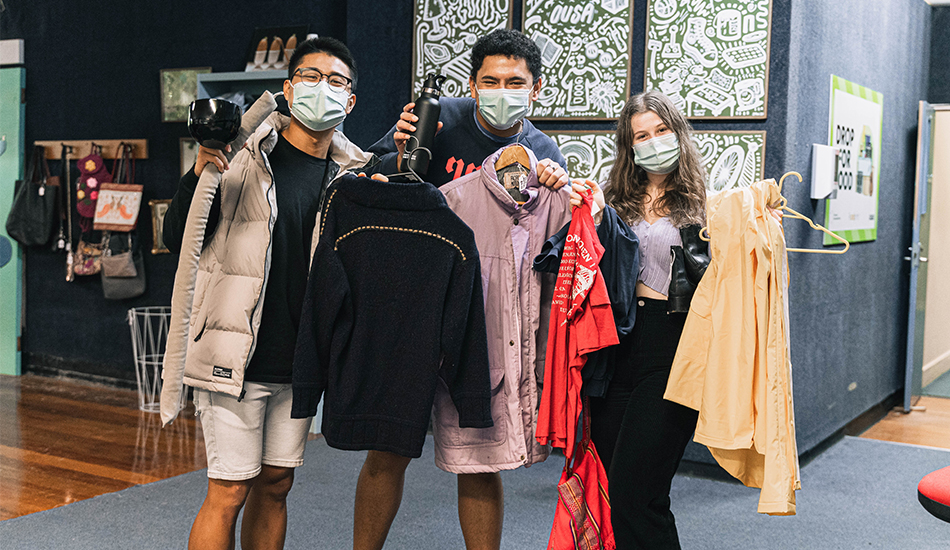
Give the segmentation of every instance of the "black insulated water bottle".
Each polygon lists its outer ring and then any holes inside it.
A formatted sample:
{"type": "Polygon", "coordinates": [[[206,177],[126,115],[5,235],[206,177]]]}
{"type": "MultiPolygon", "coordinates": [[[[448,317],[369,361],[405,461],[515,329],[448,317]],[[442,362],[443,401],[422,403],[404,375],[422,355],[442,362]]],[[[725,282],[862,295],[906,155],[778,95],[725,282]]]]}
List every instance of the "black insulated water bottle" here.
{"type": "Polygon", "coordinates": [[[439,99],[441,95],[441,87],[446,79],[445,75],[431,73],[427,75],[422,92],[415,102],[413,113],[418,117],[418,121],[413,124],[417,128],[409,137],[402,159],[403,168],[410,170],[423,179],[426,177],[428,168],[432,157],[431,151],[434,141],[434,137],[437,130],[440,113],[439,99]]]}

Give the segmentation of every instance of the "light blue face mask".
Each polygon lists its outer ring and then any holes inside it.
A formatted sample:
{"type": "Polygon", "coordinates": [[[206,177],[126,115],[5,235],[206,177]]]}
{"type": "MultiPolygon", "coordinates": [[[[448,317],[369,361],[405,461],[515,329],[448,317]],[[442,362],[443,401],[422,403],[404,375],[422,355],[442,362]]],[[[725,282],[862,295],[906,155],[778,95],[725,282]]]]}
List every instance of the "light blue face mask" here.
{"type": "Polygon", "coordinates": [[[635,155],[634,162],[648,172],[656,174],[667,174],[671,172],[677,167],[680,154],[678,138],[674,132],[633,145],[635,155]]]}
{"type": "Polygon", "coordinates": [[[346,108],[350,95],[344,90],[338,91],[331,88],[325,79],[313,87],[307,86],[303,82],[299,82],[293,86],[294,93],[291,105],[291,112],[296,119],[306,127],[314,131],[323,131],[339,125],[346,117],[346,108]]]}
{"type": "Polygon", "coordinates": [[[527,115],[530,109],[530,89],[492,89],[480,90],[476,88],[478,95],[478,109],[483,118],[494,128],[500,130],[507,130],[511,128],[519,121],[527,115]]]}

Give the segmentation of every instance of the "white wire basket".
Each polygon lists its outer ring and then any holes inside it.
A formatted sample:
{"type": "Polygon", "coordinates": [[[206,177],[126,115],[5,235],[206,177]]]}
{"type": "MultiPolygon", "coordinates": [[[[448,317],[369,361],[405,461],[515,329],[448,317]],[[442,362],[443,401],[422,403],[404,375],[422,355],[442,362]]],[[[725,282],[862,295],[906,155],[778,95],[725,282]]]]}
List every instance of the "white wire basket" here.
{"type": "MultiPolygon", "coordinates": [[[[139,410],[156,413],[160,410],[161,386],[161,372],[171,314],[171,306],[149,306],[129,309],[127,318],[130,326],[134,356],[136,365],[136,377],[138,393],[139,410]]],[[[182,393],[181,407],[185,407],[187,400],[187,387],[182,393]]]]}

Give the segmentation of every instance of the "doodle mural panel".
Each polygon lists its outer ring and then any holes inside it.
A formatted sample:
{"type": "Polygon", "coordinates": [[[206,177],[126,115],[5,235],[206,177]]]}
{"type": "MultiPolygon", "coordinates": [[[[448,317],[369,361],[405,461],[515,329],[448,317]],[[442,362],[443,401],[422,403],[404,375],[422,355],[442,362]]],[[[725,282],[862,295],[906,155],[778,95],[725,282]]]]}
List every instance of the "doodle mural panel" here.
{"type": "Polygon", "coordinates": [[[631,54],[632,0],[523,0],[523,32],[537,43],[542,53],[542,87],[539,99],[533,105],[530,119],[612,119],[618,116],[630,91],[630,64],[631,54]]]}
{"type": "Polygon", "coordinates": [[[465,97],[470,95],[468,82],[471,68],[471,49],[478,38],[498,28],[511,28],[512,0],[415,0],[413,40],[413,98],[417,97],[427,74],[435,72],[448,76],[442,88],[444,97],[465,97]]]}
{"type": "Polygon", "coordinates": [[[606,182],[615,157],[615,133],[611,131],[557,131],[545,133],[554,140],[567,161],[566,169],[570,178],[581,178],[590,179],[602,184],[606,182]]]}
{"type": "Polygon", "coordinates": [[[707,175],[706,188],[709,193],[716,193],[724,190],[747,187],[764,178],[764,158],[766,131],[695,131],[693,137],[701,156],[707,175]]]}
{"type": "MultiPolygon", "coordinates": [[[[693,137],[707,175],[706,187],[711,194],[727,189],[746,187],[764,178],[764,156],[766,131],[695,131],[693,137]]],[[[556,143],[567,161],[567,173],[572,178],[588,178],[605,185],[615,158],[615,133],[610,131],[556,131],[547,133],[556,143]]]]}
{"type": "Polygon", "coordinates": [[[767,113],[768,78],[771,20],[771,0],[649,0],[644,81],[644,90],[660,89],[690,118],[765,118],[767,113]]]}

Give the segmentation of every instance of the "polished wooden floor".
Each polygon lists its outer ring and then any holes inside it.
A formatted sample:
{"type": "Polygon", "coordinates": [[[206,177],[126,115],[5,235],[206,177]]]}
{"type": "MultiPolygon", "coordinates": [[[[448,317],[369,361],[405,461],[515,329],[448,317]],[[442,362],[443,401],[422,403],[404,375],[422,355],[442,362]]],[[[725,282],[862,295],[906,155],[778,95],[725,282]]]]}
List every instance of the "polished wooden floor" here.
{"type": "MultiPolygon", "coordinates": [[[[191,404],[169,428],[161,429],[158,414],[138,411],[136,392],[71,381],[25,375],[20,377],[0,376],[0,520],[12,518],[200,469],[205,467],[203,439],[191,404]]],[[[907,415],[893,411],[861,435],[868,438],[950,449],[950,399],[923,397],[918,404],[927,408],[907,415]]]]}
{"type": "Polygon", "coordinates": [[[893,411],[862,434],[861,437],[872,439],[950,449],[950,399],[922,396],[918,402],[916,408],[923,408],[907,414],[899,411],[893,411]]]}
{"type": "Polygon", "coordinates": [[[22,376],[0,376],[0,520],[12,518],[200,469],[205,467],[203,439],[191,404],[169,428],[162,429],[158,414],[139,411],[137,392],[78,382],[26,375],[22,376]]]}

